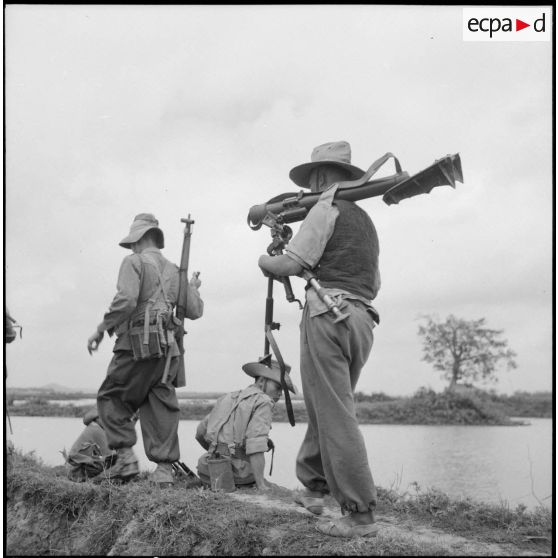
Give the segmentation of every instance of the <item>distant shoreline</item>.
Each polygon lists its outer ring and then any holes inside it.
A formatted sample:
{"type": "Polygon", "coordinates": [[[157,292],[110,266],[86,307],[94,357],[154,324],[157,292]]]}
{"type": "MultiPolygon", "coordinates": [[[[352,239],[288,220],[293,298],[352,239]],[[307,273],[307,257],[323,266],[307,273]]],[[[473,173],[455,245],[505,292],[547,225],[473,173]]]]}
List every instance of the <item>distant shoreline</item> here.
{"type": "MultiPolygon", "coordinates": [[[[552,418],[553,401],[551,392],[529,394],[519,393],[512,396],[502,396],[473,388],[457,391],[439,393],[423,388],[411,397],[393,397],[378,393],[369,395],[357,392],[355,396],[357,417],[360,424],[475,425],[521,425],[526,423],[513,419],[530,418],[552,418]]],[[[81,399],[94,400],[96,394],[57,393],[42,391],[38,392],[7,390],[7,410],[11,416],[54,416],[81,417],[92,405],[73,404],[81,399]],[[65,400],[73,402],[63,405],[51,402],[65,400]]],[[[180,397],[180,420],[201,420],[210,412],[214,401],[221,393],[207,392],[189,396],[180,397]]],[[[307,422],[306,408],[301,398],[292,398],[293,409],[296,422],[307,422]]],[[[274,422],[287,422],[288,418],[284,401],[282,400],[274,407],[274,422]]]]}

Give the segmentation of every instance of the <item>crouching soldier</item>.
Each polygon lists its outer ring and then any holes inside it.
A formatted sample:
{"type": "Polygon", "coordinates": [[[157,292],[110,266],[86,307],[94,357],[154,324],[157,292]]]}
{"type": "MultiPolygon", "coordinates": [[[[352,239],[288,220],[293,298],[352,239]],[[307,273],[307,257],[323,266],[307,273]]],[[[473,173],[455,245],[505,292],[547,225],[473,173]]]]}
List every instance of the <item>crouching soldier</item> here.
{"type": "Polygon", "coordinates": [[[109,449],[107,438],[105,433],[98,420],[99,418],[98,409],[95,407],[86,412],[83,418],[83,422],[86,427],[72,446],[68,454],[63,452],[66,459],[67,474],[69,479],[76,482],[83,482],[98,475],[106,468],[110,466],[116,455],[115,451],[109,449]]]}
{"type": "MultiPolygon", "coordinates": [[[[272,361],[271,367],[259,362],[244,364],[243,369],[246,374],[255,378],[255,382],[244,389],[226,394],[219,398],[211,412],[201,421],[197,428],[196,439],[207,452],[198,460],[198,475],[205,485],[211,485],[210,464],[216,456],[229,457],[234,483],[238,488],[256,485],[257,489],[265,490],[271,488],[264,478],[265,458],[264,453],[273,447],[268,435],[271,429],[273,408],[281,396],[280,369],[277,361],[272,361]]],[[[286,366],[285,382],[291,392],[296,393],[296,389],[289,376],[290,367],[286,366]]]]}

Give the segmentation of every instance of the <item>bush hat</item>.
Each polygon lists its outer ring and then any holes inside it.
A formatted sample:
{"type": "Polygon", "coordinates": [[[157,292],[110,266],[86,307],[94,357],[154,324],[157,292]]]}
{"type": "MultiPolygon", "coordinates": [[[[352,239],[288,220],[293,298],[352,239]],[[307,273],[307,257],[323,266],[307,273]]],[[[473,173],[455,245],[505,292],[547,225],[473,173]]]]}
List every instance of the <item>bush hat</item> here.
{"type": "Polygon", "coordinates": [[[158,227],[159,223],[157,219],[152,214],[146,213],[141,213],[136,216],[133,221],[128,235],[124,239],[120,241],[119,245],[125,248],[130,248],[132,243],[138,242],[146,232],[152,229],[156,229],[160,234],[159,248],[164,248],[164,235],[161,229],[158,227]]]}
{"type": "MultiPolygon", "coordinates": [[[[273,359],[271,362],[271,367],[261,362],[261,361],[244,364],[242,368],[245,373],[255,378],[262,377],[270,379],[281,385],[281,373],[279,363],[273,359]]],[[[298,392],[289,375],[291,368],[288,364],[284,364],[286,369],[284,377],[287,387],[292,393],[297,394],[298,392]]]]}
{"type": "Polygon", "coordinates": [[[312,170],[318,166],[325,164],[329,164],[334,165],[348,171],[352,179],[357,179],[362,177],[366,172],[351,164],[351,151],[350,144],[345,141],[338,141],[323,144],[314,148],[311,155],[311,162],[299,165],[295,167],[290,171],[289,176],[294,183],[305,188],[309,188],[309,178],[312,170]]]}

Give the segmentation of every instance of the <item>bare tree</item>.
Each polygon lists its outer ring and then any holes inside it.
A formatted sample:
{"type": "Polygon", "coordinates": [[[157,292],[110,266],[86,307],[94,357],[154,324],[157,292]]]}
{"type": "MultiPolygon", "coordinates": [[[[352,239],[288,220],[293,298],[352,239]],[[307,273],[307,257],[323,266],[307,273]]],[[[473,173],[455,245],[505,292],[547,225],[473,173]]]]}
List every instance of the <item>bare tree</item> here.
{"type": "Polygon", "coordinates": [[[486,319],[472,320],[468,321],[451,315],[443,322],[428,315],[423,317],[427,322],[419,327],[418,333],[423,339],[423,360],[434,365],[435,369],[443,372],[443,376],[450,381],[449,390],[453,391],[460,381],[473,381],[481,379],[488,381],[497,382],[496,372],[500,364],[504,364],[508,370],[517,366],[514,360],[515,354],[508,346],[507,340],[500,338],[504,330],[496,330],[485,327],[486,319]]]}

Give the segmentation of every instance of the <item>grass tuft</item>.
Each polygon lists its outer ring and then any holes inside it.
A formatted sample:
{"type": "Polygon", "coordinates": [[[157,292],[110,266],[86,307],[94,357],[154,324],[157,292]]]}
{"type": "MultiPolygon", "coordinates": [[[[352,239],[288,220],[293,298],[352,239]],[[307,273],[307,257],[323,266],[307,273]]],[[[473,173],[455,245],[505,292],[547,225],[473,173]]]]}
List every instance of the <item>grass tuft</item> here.
{"type": "MultiPolygon", "coordinates": [[[[180,483],[170,489],[162,489],[149,483],[144,474],[128,484],[92,483],[75,483],[66,479],[64,468],[47,468],[30,454],[25,455],[15,452],[13,466],[7,475],[6,492],[7,513],[6,552],[12,555],[151,555],[181,556],[188,555],[286,555],[436,556],[466,554],[472,547],[477,555],[486,549],[479,542],[508,543],[533,552],[549,553],[552,523],[551,511],[541,508],[531,512],[523,507],[492,506],[467,500],[455,500],[436,490],[422,490],[416,485],[414,494],[379,489],[378,517],[391,518],[377,538],[350,540],[324,536],[316,530],[317,518],[297,513],[288,507],[261,507],[250,501],[236,499],[227,494],[195,488],[189,489],[180,483]],[[415,526],[425,533],[432,527],[447,535],[449,542],[415,535],[415,526]],[[470,546],[463,550],[451,533],[460,534],[470,546]]],[[[281,503],[292,502],[292,491],[276,486],[270,496],[281,503]]]]}

